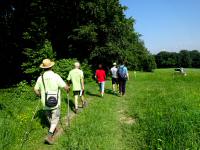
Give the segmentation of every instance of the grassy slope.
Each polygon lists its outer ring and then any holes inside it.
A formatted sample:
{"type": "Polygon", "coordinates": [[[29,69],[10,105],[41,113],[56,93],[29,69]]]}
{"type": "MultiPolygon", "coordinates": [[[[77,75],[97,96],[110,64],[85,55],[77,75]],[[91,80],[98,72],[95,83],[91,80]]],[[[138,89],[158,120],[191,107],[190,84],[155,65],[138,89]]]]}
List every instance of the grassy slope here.
{"type": "MultiPolygon", "coordinates": [[[[35,149],[56,149],[87,150],[118,150],[159,149],[198,149],[200,144],[200,126],[199,122],[200,118],[200,113],[199,108],[200,100],[199,96],[200,78],[199,79],[200,70],[187,69],[188,76],[184,77],[180,76],[173,76],[173,69],[162,69],[154,71],[156,73],[142,73],[138,72],[135,79],[131,73],[131,79],[127,85],[127,95],[124,97],[117,97],[111,93],[111,82],[107,80],[106,87],[106,93],[104,98],[98,97],[98,86],[94,83],[89,83],[86,87],[86,97],[89,101],[89,106],[83,111],[75,117],[71,123],[70,129],[60,137],[56,141],[55,145],[51,146],[42,144],[43,138],[46,134],[48,128],[42,128],[38,125],[38,121],[34,120],[35,127],[24,148],[35,149]],[[132,120],[132,124],[127,123],[125,122],[132,120]]],[[[66,106],[63,104],[62,115],[64,117],[66,110],[66,106]]],[[[72,100],[72,95],[70,99],[72,100]]],[[[27,120],[31,118],[30,116],[27,120]]]]}

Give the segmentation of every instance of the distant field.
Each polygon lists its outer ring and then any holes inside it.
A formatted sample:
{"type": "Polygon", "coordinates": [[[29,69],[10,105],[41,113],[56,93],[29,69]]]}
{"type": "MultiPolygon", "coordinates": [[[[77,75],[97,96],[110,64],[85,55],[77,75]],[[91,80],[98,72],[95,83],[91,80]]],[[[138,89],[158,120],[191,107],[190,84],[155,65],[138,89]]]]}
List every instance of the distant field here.
{"type": "Polygon", "coordinates": [[[187,75],[188,76],[174,75],[174,69],[158,69],[153,73],[138,73],[136,79],[132,83],[128,85],[129,89],[132,89],[132,92],[129,90],[130,98],[126,98],[128,102],[127,103],[129,109],[128,113],[134,117],[137,120],[135,126],[134,125],[125,130],[123,133],[130,133],[127,139],[127,145],[132,145],[134,149],[175,149],[173,150],[182,149],[199,149],[200,141],[199,133],[200,129],[200,71],[199,69],[186,69],[187,75]],[[131,133],[128,131],[132,131],[131,133]]]}
{"type": "MultiPolygon", "coordinates": [[[[127,92],[124,97],[120,97],[113,94],[111,90],[111,81],[106,81],[106,93],[104,98],[98,97],[98,88],[95,82],[86,84],[86,94],[89,104],[87,108],[73,118],[70,128],[59,137],[54,145],[48,146],[42,143],[47,131],[46,127],[42,128],[40,111],[37,112],[37,116],[32,120],[33,114],[38,103],[32,89],[25,84],[21,84],[18,89],[1,89],[0,92],[0,149],[45,149],[96,150],[129,150],[152,149],[164,149],[168,150],[191,149],[200,149],[200,69],[186,69],[187,76],[183,76],[174,74],[174,69],[158,69],[151,73],[136,72],[136,79],[131,71],[130,76],[130,81],[127,82],[127,92]]],[[[64,100],[66,100],[66,95],[63,95],[62,118],[66,115],[66,106],[64,100]]],[[[72,92],[69,99],[73,101],[72,92]]],[[[64,125],[65,120],[62,120],[64,125]]]]}

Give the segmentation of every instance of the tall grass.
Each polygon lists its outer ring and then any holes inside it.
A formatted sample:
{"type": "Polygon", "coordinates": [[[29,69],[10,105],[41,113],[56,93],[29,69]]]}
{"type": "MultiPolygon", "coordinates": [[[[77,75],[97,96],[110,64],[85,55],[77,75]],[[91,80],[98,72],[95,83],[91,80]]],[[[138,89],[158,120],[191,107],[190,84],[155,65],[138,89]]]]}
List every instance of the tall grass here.
{"type": "Polygon", "coordinates": [[[38,104],[39,100],[35,95],[32,88],[25,82],[21,82],[20,84],[15,87],[8,89],[1,89],[0,92],[0,127],[1,125],[0,132],[0,149],[7,150],[12,150],[27,149],[31,144],[30,140],[31,141],[35,138],[39,139],[38,138],[43,132],[43,130],[41,130],[41,125],[38,117],[34,118],[37,112],[40,108],[38,106],[38,110],[34,110],[38,104]],[[39,134],[37,131],[38,129],[40,132],[39,134]],[[37,135],[37,137],[33,136],[37,135]]]}
{"type": "MultiPolygon", "coordinates": [[[[188,76],[177,76],[173,77],[172,74],[173,73],[171,69],[166,70],[158,70],[154,73],[150,74],[139,73],[137,79],[131,83],[128,87],[134,89],[133,93],[129,96],[133,98],[132,100],[128,99],[129,113],[133,115],[137,120],[137,125],[130,127],[133,132],[133,138],[135,138],[137,142],[138,147],[135,146],[135,149],[175,149],[173,150],[182,149],[199,149],[200,142],[199,138],[200,120],[200,114],[199,103],[200,105],[199,91],[200,87],[199,76],[200,71],[196,70],[188,69],[188,76]]],[[[126,131],[123,133],[126,134],[126,131]]]]}
{"type": "MultiPolygon", "coordinates": [[[[174,150],[191,149],[200,149],[200,74],[200,70],[196,69],[186,69],[188,76],[173,75],[174,69],[158,69],[153,73],[149,73],[137,72],[136,79],[130,71],[130,79],[127,83],[127,92],[125,97],[118,97],[111,92],[111,81],[106,81],[106,93],[104,98],[99,97],[98,87],[94,82],[86,84],[86,97],[89,101],[89,106],[73,118],[70,128],[56,141],[55,145],[51,146],[43,145],[43,141],[48,129],[42,126],[40,117],[36,117],[30,122],[37,104],[38,100],[34,95],[32,89],[22,82],[17,88],[11,89],[1,89],[0,92],[0,149],[10,150],[26,149],[34,149],[91,150],[129,150],[152,149],[174,150]],[[130,117],[134,120],[131,124],[121,121],[121,117],[130,117]],[[21,148],[23,138],[26,140],[21,148]],[[26,137],[26,131],[28,131],[28,136],[26,137]]],[[[67,110],[65,102],[63,100],[62,111],[62,117],[65,117],[67,110]]],[[[70,96],[70,101],[73,101],[73,96],[71,91],[70,96]]],[[[66,100],[66,96],[63,96],[64,100],[66,100]]]]}

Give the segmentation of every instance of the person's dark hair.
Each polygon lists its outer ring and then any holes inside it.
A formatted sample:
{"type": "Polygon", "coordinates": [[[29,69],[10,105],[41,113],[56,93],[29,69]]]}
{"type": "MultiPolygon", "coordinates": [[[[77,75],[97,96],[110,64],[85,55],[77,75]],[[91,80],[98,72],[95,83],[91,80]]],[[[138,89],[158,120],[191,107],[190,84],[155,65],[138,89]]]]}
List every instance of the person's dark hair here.
{"type": "Polygon", "coordinates": [[[121,63],[126,66],[127,64],[127,60],[125,60],[121,63]]]}

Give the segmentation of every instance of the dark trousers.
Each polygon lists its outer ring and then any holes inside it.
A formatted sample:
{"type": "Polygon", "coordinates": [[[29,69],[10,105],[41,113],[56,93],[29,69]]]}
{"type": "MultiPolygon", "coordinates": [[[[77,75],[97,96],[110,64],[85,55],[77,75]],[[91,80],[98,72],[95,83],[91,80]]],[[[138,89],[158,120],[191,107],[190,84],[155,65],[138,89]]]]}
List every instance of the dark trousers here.
{"type": "Polygon", "coordinates": [[[119,79],[119,90],[120,94],[124,95],[126,90],[126,79],[119,79]]]}

